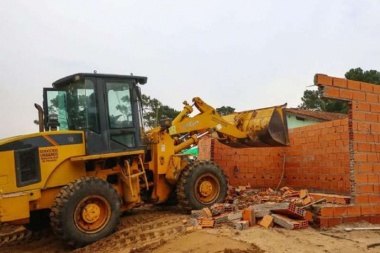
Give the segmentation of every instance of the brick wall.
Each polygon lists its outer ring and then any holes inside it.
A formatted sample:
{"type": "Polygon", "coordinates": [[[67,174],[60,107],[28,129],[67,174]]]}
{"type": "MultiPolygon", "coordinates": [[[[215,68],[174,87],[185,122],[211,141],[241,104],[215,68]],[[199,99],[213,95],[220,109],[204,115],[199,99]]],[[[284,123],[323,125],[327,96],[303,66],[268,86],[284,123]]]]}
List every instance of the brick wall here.
{"type": "Polygon", "coordinates": [[[380,119],[379,115],[380,111],[380,85],[374,85],[372,84],[331,77],[324,75],[315,75],[315,84],[324,88],[324,96],[338,99],[348,101],[349,109],[349,141],[351,194],[353,205],[343,210],[343,211],[333,207],[330,211],[325,211],[325,215],[321,217],[321,223],[326,226],[336,225],[342,222],[364,220],[375,223],[380,223],[380,183],[379,179],[380,173],[380,119]],[[341,211],[344,215],[337,215],[341,211]]]}
{"type": "Polygon", "coordinates": [[[342,193],[351,195],[351,206],[336,206],[322,208],[319,220],[322,227],[332,226],[345,222],[350,222],[364,220],[374,223],[380,223],[380,85],[376,85],[321,75],[315,75],[315,85],[323,87],[325,97],[343,100],[348,102],[349,110],[348,118],[289,130],[291,146],[284,148],[263,148],[233,149],[225,146],[214,140],[204,139],[200,141],[200,159],[204,158],[213,160],[221,166],[228,176],[232,185],[241,185],[250,184],[255,187],[276,187],[281,180],[282,185],[290,186],[297,189],[306,188],[312,191],[321,191],[329,193],[342,193]]]}
{"type": "Polygon", "coordinates": [[[348,119],[343,119],[289,130],[290,140],[290,147],[234,149],[224,145],[215,140],[207,139],[202,139],[199,144],[199,159],[204,160],[210,159],[219,164],[229,178],[230,184],[235,186],[249,184],[255,188],[269,187],[276,188],[281,182],[281,186],[289,186],[297,189],[306,188],[311,191],[315,191],[331,193],[350,193],[349,156],[348,125],[348,119]]]}
{"type": "Polygon", "coordinates": [[[350,193],[350,181],[349,146],[348,119],[344,119],[321,123],[310,126],[291,129],[289,130],[290,138],[290,147],[286,148],[286,174],[285,184],[297,189],[306,188],[310,191],[314,191],[330,193],[350,193]]]}
{"type": "Polygon", "coordinates": [[[239,149],[231,148],[218,142],[216,139],[202,139],[199,143],[199,160],[209,159],[216,162],[223,170],[227,176],[230,184],[235,186],[248,184],[256,188],[265,188],[269,187],[276,188],[281,178],[284,161],[284,148],[249,148],[239,149]],[[204,151],[210,151],[210,153],[204,153],[204,151]]]}

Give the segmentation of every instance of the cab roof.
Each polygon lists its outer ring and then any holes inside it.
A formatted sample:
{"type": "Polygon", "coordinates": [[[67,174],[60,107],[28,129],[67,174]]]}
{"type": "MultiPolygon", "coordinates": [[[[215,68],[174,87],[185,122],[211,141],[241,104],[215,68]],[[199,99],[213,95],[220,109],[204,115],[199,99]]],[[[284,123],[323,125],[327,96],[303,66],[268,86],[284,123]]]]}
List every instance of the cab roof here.
{"type": "Polygon", "coordinates": [[[127,79],[131,79],[136,80],[136,82],[143,85],[147,82],[147,77],[130,75],[107,74],[90,73],[77,73],[62,78],[57,80],[51,84],[55,88],[57,88],[66,85],[74,81],[79,79],[81,80],[85,78],[86,77],[95,77],[106,78],[127,79]]]}

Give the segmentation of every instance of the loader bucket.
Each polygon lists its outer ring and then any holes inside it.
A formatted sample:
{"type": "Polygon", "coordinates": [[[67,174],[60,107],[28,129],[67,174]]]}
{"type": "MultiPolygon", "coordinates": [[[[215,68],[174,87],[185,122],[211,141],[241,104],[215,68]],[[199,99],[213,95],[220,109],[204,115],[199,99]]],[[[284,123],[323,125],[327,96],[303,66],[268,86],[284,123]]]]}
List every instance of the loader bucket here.
{"type": "Polygon", "coordinates": [[[242,131],[246,133],[247,137],[233,140],[229,139],[228,141],[222,141],[224,144],[235,147],[268,147],[285,146],[289,145],[289,140],[287,124],[285,112],[285,105],[281,106],[278,106],[254,110],[231,114],[223,117],[227,121],[234,124],[242,131]]]}

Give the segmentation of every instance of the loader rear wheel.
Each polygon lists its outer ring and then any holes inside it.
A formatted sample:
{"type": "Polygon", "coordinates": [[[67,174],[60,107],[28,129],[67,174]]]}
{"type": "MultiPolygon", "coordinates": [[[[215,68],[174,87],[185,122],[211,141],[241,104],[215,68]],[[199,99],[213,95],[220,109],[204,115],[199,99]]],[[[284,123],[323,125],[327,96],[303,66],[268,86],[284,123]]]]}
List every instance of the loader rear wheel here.
{"type": "Polygon", "coordinates": [[[187,210],[196,209],[201,209],[205,207],[208,207],[216,203],[224,202],[227,192],[227,180],[221,168],[215,163],[208,161],[197,161],[182,171],[177,187],[177,196],[180,204],[187,210]]]}
{"type": "Polygon", "coordinates": [[[111,234],[116,231],[120,216],[120,200],[116,191],[109,183],[98,178],[83,177],[63,187],[60,191],[55,199],[50,216],[52,228],[57,237],[67,243],[76,247],[81,247],[90,244],[111,234]]]}

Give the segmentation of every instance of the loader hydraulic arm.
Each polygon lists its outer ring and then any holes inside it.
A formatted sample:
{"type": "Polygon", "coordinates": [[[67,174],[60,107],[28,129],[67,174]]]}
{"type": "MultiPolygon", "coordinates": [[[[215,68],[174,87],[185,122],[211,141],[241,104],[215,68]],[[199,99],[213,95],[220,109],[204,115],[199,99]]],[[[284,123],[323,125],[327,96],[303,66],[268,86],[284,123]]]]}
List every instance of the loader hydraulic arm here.
{"type": "Polygon", "coordinates": [[[196,115],[190,118],[190,114],[194,110],[185,100],[184,104],[184,108],[178,116],[172,121],[172,125],[169,129],[170,136],[179,136],[187,133],[190,138],[176,145],[175,151],[178,152],[193,143],[197,143],[199,138],[207,133],[209,133],[223,143],[230,146],[237,147],[279,146],[284,146],[289,144],[288,131],[284,109],[285,105],[265,108],[237,113],[225,116],[221,116],[215,109],[206,103],[200,97],[194,97],[193,104],[200,112],[196,115]]]}

